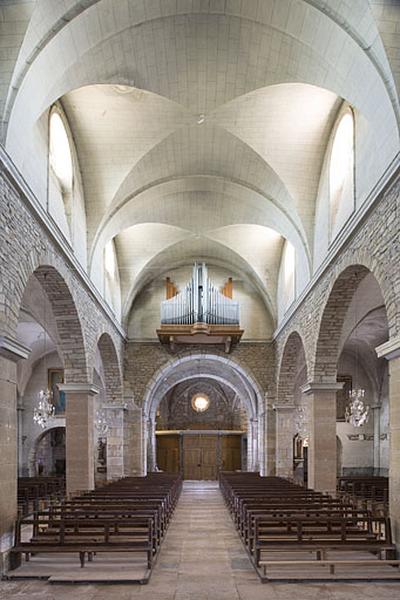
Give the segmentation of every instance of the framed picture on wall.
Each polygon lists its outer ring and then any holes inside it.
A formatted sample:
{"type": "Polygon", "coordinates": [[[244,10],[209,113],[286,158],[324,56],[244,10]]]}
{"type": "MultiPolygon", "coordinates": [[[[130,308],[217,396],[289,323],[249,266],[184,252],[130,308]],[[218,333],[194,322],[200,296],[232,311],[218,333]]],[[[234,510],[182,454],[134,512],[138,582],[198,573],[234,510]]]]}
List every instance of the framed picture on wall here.
{"type": "Polygon", "coordinates": [[[60,416],[65,414],[65,392],[58,389],[57,384],[61,384],[64,383],[64,369],[48,369],[48,388],[52,393],[52,399],[55,406],[55,415],[60,416]]]}
{"type": "Polygon", "coordinates": [[[342,389],[337,391],[336,396],[337,413],[336,420],[341,422],[345,422],[345,411],[349,401],[349,393],[352,389],[352,375],[337,375],[337,382],[344,384],[342,389]]]}

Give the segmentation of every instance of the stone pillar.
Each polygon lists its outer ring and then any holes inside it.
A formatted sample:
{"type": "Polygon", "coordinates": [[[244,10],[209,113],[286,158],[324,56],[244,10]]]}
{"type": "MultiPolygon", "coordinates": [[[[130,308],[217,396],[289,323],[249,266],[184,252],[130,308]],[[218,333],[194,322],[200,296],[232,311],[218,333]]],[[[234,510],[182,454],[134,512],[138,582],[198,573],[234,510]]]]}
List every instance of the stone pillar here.
{"type": "Polygon", "coordinates": [[[145,435],[143,413],[142,408],[133,403],[125,414],[124,435],[124,476],[144,476],[146,473],[146,456],[145,435]]]}
{"type": "Polygon", "coordinates": [[[266,447],[265,438],[266,416],[266,412],[262,412],[258,418],[258,444],[259,466],[260,476],[266,476],[266,447]]]}
{"type": "Polygon", "coordinates": [[[336,434],[336,392],[343,387],[343,383],[327,383],[309,382],[301,388],[302,393],[309,397],[310,405],[310,435],[308,453],[308,487],[316,490],[336,494],[337,463],[336,434]]]}
{"type": "Polygon", "coordinates": [[[156,465],[156,441],[155,426],[155,422],[151,417],[147,421],[147,472],[154,472],[156,465]]]}
{"type": "Polygon", "coordinates": [[[23,469],[23,411],[24,413],[23,400],[18,393],[17,395],[17,453],[18,475],[20,477],[24,476],[23,469]]]}
{"type": "Polygon", "coordinates": [[[380,418],[380,413],[381,405],[375,405],[371,407],[373,414],[373,424],[374,428],[373,449],[373,459],[374,475],[379,475],[380,471],[380,418]]]}
{"type": "Polygon", "coordinates": [[[16,341],[6,336],[0,336],[0,570],[3,574],[8,568],[8,551],[13,544],[13,533],[14,525],[17,514],[17,479],[18,475],[17,448],[17,360],[28,358],[30,350],[16,341]]]}
{"type": "Polygon", "coordinates": [[[293,420],[295,405],[283,405],[274,405],[273,408],[275,412],[275,432],[276,446],[276,475],[280,477],[293,478],[293,445],[294,425],[293,420]]]}
{"type": "Polygon", "coordinates": [[[378,358],[383,357],[390,361],[389,366],[389,447],[390,451],[389,464],[389,512],[392,526],[393,538],[400,553],[400,335],[376,348],[378,358]]]}
{"type": "Polygon", "coordinates": [[[109,405],[103,407],[106,412],[109,422],[109,428],[107,432],[107,480],[112,480],[122,478],[124,475],[124,438],[125,416],[126,408],[123,406],[109,405]]]}
{"type": "Polygon", "coordinates": [[[100,390],[92,384],[68,383],[58,385],[59,391],[64,391],[66,396],[66,488],[69,496],[81,491],[94,489],[94,397],[100,390]]]}
{"type": "Polygon", "coordinates": [[[248,444],[248,471],[255,472],[259,470],[258,451],[258,422],[257,418],[249,418],[248,444]]]}
{"type": "Polygon", "coordinates": [[[273,406],[268,403],[266,407],[265,420],[265,441],[266,445],[265,464],[265,476],[274,476],[276,473],[276,420],[275,413],[273,409],[273,406]]]}

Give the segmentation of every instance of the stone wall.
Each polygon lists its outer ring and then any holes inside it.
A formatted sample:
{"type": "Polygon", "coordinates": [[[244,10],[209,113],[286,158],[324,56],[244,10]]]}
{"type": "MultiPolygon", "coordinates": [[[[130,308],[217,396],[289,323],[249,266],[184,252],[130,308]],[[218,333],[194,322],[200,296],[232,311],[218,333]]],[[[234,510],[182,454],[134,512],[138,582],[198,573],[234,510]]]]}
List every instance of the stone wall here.
{"type": "MultiPolygon", "coordinates": [[[[278,332],[275,337],[277,348],[277,364],[280,364],[286,342],[292,332],[298,332],[304,345],[309,378],[313,379],[317,360],[317,348],[321,324],[332,290],[340,275],[349,267],[356,265],[365,266],[365,276],[370,270],[378,281],[386,305],[390,337],[396,337],[400,331],[400,270],[398,260],[400,249],[399,227],[400,223],[400,181],[399,175],[383,193],[381,197],[361,223],[350,239],[348,239],[342,250],[330,263],[302,300],[300,304],[283,327],[278,332]]],[[[331,331],[324,329],[324,334],[329,340],[341,325],[338,318],[344,306],[349,303],[350,282],[343,281],[343,285],[338,290],[328,308],[330,315],[331,331]]],[[[325,373],[320,371],[318,375],[322,382],[326,376],[331,377],[331,372],[325,373]]],[[[329,356],[330,362],[336,365],[337,356],[329,356]]],[[[324,354],[324,347],[320,346],[320,354],[324,354]]]]}
{"type": "Polygon", "coordinates": [[[221,430],[227,429],[236,430],[247,430],[247,418],[246,411],[234,392],[220,382],[204,379],[195,379],[179,384],[164,397],[159,406],[156,421],[156,430],[175,430],[198,429],[221,430]],[[206,394],[209,401],[209,407],[203,412],[196,412],[192,406],[192,399],[195,394],[206,394]]]}
{"type": "Polygon", "coordinates": [[[170,352],[166,347],[162,346],[157,342],[152,343],[128,342],[125,355],[124,370],[125,385],[133,392],[136,404],[141,405],[149,382],[156,376],[158,371],[170,362],[179,358],[193,354],[212,354],[236,361],[241,367],[253,377],[263,392],[274,389],[274,352],[272,343],[241,343],[228,355],[215,346],[207,346],[206,350],[201,346],[194,345],[188,346],[182,346],[182,349],[174,353],[170,352]]]}
{"type": "Polygon", "coordinates": [[[64,253],[60,247],[62,233],[53,234],[48,227],[48,218],[32,206],[33,198],[27,198],[22,188],[23,182],[16,180],[17,174],[8,170],[4,164],[0,174],[0,228],[4,241],[0,246],[0,333],[15,337],[21,301],[26,286],[31,276],[35,273],[50,299],[55,316],[60,337],[66,341],[62,350],[68,363],[65,367],[67,380],[75,382],[90,381],[95,360],[97,341],[104,332],[109,334],[120,358],[123,350],[123,336],[121,331],[113,321],[109,313],[78,269],[73,257],[64,253]]]}

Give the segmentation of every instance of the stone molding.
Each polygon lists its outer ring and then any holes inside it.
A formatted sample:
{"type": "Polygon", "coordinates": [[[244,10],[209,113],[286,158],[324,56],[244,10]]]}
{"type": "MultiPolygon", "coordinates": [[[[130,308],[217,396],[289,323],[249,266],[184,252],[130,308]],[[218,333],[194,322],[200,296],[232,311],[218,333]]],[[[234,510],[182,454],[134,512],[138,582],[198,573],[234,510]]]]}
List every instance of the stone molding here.
{"type": "Polygon", "coordinates": [[[126,341],[126,333],[120,322],[118,321],[109,305],[102,297],[87,273],[75,256],[69,243],[59,228],[43,207],[12,160],[5,148],[0,143],[0,161],[2,164],[2,169],[9,182],[17,192],[23,205],[27,208],[31,215],[36,219],[58,251],[75,273],[83,288],[94,301],[102,312],[105,317],[113,326],[122,339],[126,341]]]}
{"type": "Polygon", "coordinates": [[[309,382],[304,385],[300,388],[301,392],[306,395],[310,395],[316,393],[323,393],[335,391],[335,392],[341,390],[344,384],[343,382],[309,382]]]}
{"type": "Polygon", "coordinates": [[[400,357],[400,336],[391,339],[386,342],[375,348],[378,358],[384,358],[389,361],[400,357]]]}
{"type": "Polygon", "coordinates": [[[278,412],[279,411],[292,411],[296,409],[296,406],[292,404],[273,404],[272,407],[273,410],[278,412]]]}
{"type": "Polygon", "coordinates": [[[58,384],[57,386],[60,391],[63,391],[67,394],[78,394],[97,395],[101,389],[99,387],[93,384],[77,383],[68,383],[66,384],[58,384]]]}
{"type": "Polygon", "coordinates": [[[296,313],[304,304],[308,296],[317,285],[334,262],[336,258],[340,256],[345,249],[345,245],[363,223],[366,217],[370,214],[384,194],[390,187],[396,179],[400,165],[400,153],[398,152],[381,177],[370,191],[367,197],[359,209],[353,212],[350,218],[344,226],[340,233],[329,247],[328,252],[323,261],[311,278],[301,293],[292,304],[282,320],[277,326],[273,334],[273,340],[277,339],[291,321],[296,313]]]}
{"type": "Polygon", "coordinates": [[[28,359],[31,349],[12,338],[7,336],[0,336],[0,356],[6,358],[11,361],[16,362],[22,359],[28,359]]]}

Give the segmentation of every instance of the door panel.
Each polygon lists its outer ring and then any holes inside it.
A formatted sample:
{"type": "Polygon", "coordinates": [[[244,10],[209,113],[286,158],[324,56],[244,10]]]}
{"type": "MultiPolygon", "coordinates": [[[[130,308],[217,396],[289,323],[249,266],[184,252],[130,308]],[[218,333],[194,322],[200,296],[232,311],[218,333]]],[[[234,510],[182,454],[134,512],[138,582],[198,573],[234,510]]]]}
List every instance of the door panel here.
{"type": "Polygon", "coordinates": [[[230,471],[241,470],[241,435],[227,435],[222,437],[221,458],[222,470],[230,471]]]}
{"type": "Polygon", "coordinates": [[[217,475],[217,459],[218,439],[218,435],[184,435],[184,478],[200,480],[205,479],[216,479],[217,475]]]}
{"type": "Polygon", "coordinates": [[[175,434],[163,435],[156,436],[157,461],[157,465],[160,470],[170,473],[178,473],[180,470],[180,459],[179,436],[175,434]]]}
{"type": "Polygon", "coordinates": [[[218,442],[218,435],[201,435],[200,438],[201,438],[200,443],[202,452],[201,463],[201,478],[205,480],[215,480],[217,477],[217,464],[218,442]]]}

